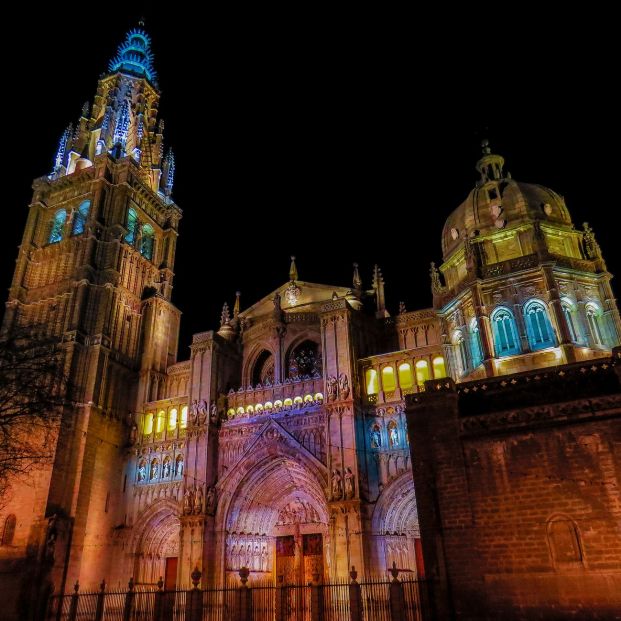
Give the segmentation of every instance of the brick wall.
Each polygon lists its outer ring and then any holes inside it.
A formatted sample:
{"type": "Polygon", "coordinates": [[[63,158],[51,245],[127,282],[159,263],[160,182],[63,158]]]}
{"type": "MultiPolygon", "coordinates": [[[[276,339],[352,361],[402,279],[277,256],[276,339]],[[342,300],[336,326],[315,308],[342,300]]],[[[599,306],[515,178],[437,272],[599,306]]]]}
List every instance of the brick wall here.
{"type": "Polygon", "coordinates": [[[407,415],[426,576],[437,581],[435,605],[440,619],[454,614],[459,619],[621,618],[621,382],[621,361],[618,357],[585,365],[574,365],[455,386],[451,380],[427,383],[427,392],[409,397],[407,415]]]}

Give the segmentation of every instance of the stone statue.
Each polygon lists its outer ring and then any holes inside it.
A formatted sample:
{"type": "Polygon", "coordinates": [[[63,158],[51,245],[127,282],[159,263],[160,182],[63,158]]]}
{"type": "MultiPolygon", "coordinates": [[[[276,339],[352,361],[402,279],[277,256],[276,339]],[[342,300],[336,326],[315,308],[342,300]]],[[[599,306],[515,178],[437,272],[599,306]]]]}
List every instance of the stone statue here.
{"type": "Polygon", "coordinates": [[[596,240],[594,233],[592,229],[586,221],[583,225],[584,230],[583,235],[584,247],[586,258],[591,259],[596,259],[601,257],[601,251],[599,245],[596,240]]]}
{"type": "Polygon", "coordinates": [[[198,404],[196,400],[194,400],[191,405],[190,410],[190,415],[192,424],[197,424],[198,412],[198,404]]]}
{"type": "Polygon", "coordinates": [[[196,489],[196,493],[194,497],[194,513],[199,514],[203,512],[203,493],[202,486],[198,485],[196,489]]]}
{"type": "Polygon", "coordinates": [[[55,547],[58,534],[56,526],[57,514],[54,514],[49,518],[46,536],[45,549],[45,560],[53,564],[55,557],[55,547]]]}
{"type": "Polygon", "coordinates": [[[215,490],[215,486],[210,486],[207,491],[206,500],[206,509],[207,513],[212,515],[214,513],[216,501],[215,490]]]}
{"type": "Polygon", "coordinates": [[[159,463],[155,460],[151,465],[151,469],[150,480],[154,480],[158,478],[159,474],[159,463]]]}
{"type": "Polygon", "coordinates": [[[140,462],[138,467],[137,474],[137,478],[138,482],[143,482],[146,478],[146,465],[144,462],[140,462]]]}
{"type": "Polygon", "coordinates": [[[339,395],[341,399],[347,399],[349,395],[350,391],[348,379],[347,375],[342,372],[339,376],[339,395]]]}
{"type": "Polygon", "coordinates": [[[207,405],[205,401],[201,399],[198,403],[197,407],[198,413],[198,420],[199,424],[203,424],[206,422],[207,416],[207,405]]]}
{"type": "Polygon", "coordinates": [[[337,379],[333,376],[329,376],[327,380],[327,391],[328,401],[333,401],[336,399],[337,395],[338,384],[337,379]]]}
{"type": "Polygon", "coordinates": [[[276,293],[273,299],[274,309],[279,312],[281,311],[281,298],[280,294],[276,293]]]}
{"type": "Polygon", "coordinates": [[[371,448],[381,448],[381,432],[378,426],[376,425],[371,428],[371,448]]]}
{"type": "Polygon", "coordinates": [[[342,479],[339,470],[334,470],[332,476],[332,497],[335,501],[341,498],[343,493],[342,488],[342,479]]]}
{"type": "Polygon", "coordinates": [[[399,442],[398,436],[398,432],[396,427],[391,427],[389,433],[390,444],[392,448],[393,447],[398,446],[399,442]]]}
{"type": "Polygon", "coordinates": [[[171,469],[170,464],[170,460],[166,460],[163,465],[163,475],[162,473],[163,478],[169,478],[171,469]]]}
{"type": "Polygon", "coordinates": [[[177,477],[181,477],[183,473],[184,464],[184,460],[181,458],[176,461],[176,467],[175,476],[177,477]]]}
{"type": "Polygon", "coordinates": [[[218,409],[216,404],[215,401],[212,401],[210,409],[210,420],[212,424],[216,424],[218,421],[218,409]]]}
{"type": "Polygon", "coordinates": [[[135,423],[131,425],[129,436],[129,443],[131,446],[135,445],[137,440],[138,430],[136,425],[135,423]]]}
{"type": "Polygon", "coordinates": [[[355,476],[352,472],[349,466],[346,470],[344,477],[345,481],[344,487],[345,489],[345,498],[349,499],[353,498],[355,490],[355,482],[354,480],[355,476]]]}
{"type": "Polygon", "coordinates": [[[431,262],[430,273],[432,288],[433,293],[440,293],[443,288],[440,279],[440,275],[438,270],[436,267],[434,262],[431,262]]]}
{"type": "Polygon", "coordinates": [[[188,514],[192,513],[194,498],[192,489],[188,487],[185,492],[184,497],[184,514],[188,514]]]}

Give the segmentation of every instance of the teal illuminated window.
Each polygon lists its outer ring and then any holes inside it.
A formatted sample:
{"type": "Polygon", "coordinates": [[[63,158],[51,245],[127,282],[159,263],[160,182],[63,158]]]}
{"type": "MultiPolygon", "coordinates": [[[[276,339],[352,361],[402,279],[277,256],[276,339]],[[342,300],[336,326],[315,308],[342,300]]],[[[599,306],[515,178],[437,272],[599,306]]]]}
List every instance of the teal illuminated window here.
{"type": "Polygon", "coordinates": [[[530,347],[532,351],[554,346],[555,344],[555,338],[546,308],[544,304],[538,300],[534,300],[525,305],[524,312],[528,339],[530,347]]]}
{"type": "Polygon", "coordinates": [[[483,354],[478,323],[476,318],[473,318],[470,323],[469,329],[470,333],[470,345],[472,360],[472,365],[474,369],[481,364],[483,360],[483,354]]]}
{"type": "Polygon", "coordinates": [[[517,329],[514,317],[510,310],[504,307],[499,307],[492,314],[491,319],[494,337],[495,349],[496,355],[500,357],[517,354],[521,351],[517,329]]]}
{"type": "Polygon", "coordinates": [[[63,239],[64,226],[66,221],[67,215],[66,211],[64,209],[56,212],[53,220],[49,237],[48,242],[51,244],[59,242],[63,239]]]}
{"type": "Polygon", "coordinates": [[[586,304],[586,311],[587,321],[594,345],[599,346],[605,345],[602,332],[602,313],[600,307],[593,303],[586,304]]]}
{"type": "Polygon", "coordinates": [[[152,226],[146,223],[142,228],[142,232],[140,246],[140,252],[143,256],[149,260],[152,260],[153,256],[154,244],[154,230],[152,226]]]}
{"type": "Polygon", "coordinates": [[[568,301],[563,301],[562,304],[563,315],[568,329],[571,341],[575,343],[579,342],[578,334],[576,330],[575,321],[574,319],[575,315],[575,309],[573,305],[568,301]]]}
{"type": "Polygon", "coordinates": [[[124,238],[125,242],[131,245],[135,245],[138,226],[138,217],[137,213],[133,208],[129,208],[127,216],[127,229],[128,231],[124,238]]]}
{"type": "Polygon", "coordinates": [[[74,216],[72,228],[72,235],[78,235],[84,233],[86,224],[88,217],[91,203],[90,200],[85,200],[79,207],[74,216]]]}

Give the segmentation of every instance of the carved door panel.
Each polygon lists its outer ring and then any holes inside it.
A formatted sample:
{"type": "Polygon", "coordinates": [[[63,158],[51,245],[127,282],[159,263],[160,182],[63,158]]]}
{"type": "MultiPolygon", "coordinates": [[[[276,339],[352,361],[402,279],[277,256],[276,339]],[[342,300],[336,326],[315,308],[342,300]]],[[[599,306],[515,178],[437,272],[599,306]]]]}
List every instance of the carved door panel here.
{"type": "Polygon", "coordinates": [[[313,580],[313,575],[318,574],[320,582],[323,577],[323,565],[324,561],[323,554],[323,538],[321,534],[305,534],[303,537],[303,547],[304,577],[304,584],[307,584],[313,580]]]}
{"type": "Polygon", "coordinates": [[[292,535],[276,537],[276,576],[283,576],[285,584],[297,583],[295,567],[296,565],[295,552],[295,537],[292,535]]]}

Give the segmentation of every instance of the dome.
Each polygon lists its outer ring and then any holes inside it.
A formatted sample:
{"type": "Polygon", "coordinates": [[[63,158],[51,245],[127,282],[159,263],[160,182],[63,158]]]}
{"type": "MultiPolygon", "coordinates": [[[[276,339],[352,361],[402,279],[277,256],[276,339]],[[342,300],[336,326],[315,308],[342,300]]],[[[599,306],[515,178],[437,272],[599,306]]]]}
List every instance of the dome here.
{"type": "Polygon", "coordinates": [[[484,143],[484,155],[477,165],[477,169],[481,174],[481,180],[461,205],[450,214],[444,226],[442,236],[442,247],[444,261],[460,244],[464,238],[496,231],[513,228],[518,225],[537,220],[563,225],[572,225],[571,219],[563,198],[558,194],[550,189],[540,185],[515,181],[503,173],[504,159],[490,153],[486,143],[484,143]]]}

